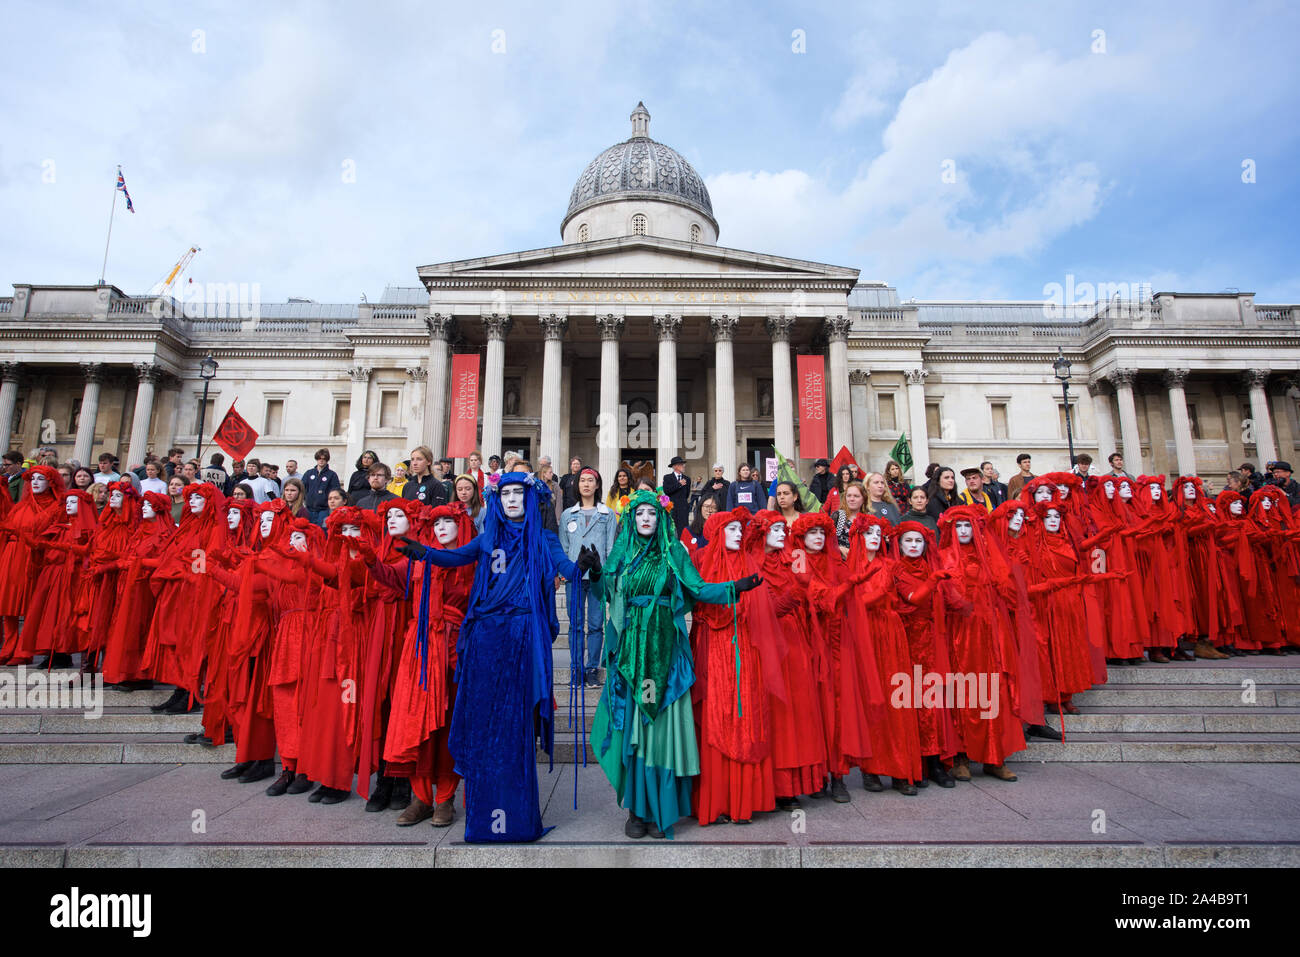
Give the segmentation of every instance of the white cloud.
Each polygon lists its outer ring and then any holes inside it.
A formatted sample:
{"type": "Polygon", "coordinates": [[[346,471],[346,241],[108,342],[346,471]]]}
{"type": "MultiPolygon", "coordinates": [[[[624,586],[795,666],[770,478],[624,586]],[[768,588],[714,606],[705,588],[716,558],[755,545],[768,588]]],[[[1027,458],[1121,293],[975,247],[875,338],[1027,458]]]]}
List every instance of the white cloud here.
{"type": "Polygon", "coordinates": [[[852,78],[831,115],[831,122],[838,130],[849,127],[864,119],[884,114],[889,109],[886,97],[894,81],[898,78],[899,70],[897,62],[891,58],[880,58],[872,61],[863,72],[858,73],[852,78]]]}

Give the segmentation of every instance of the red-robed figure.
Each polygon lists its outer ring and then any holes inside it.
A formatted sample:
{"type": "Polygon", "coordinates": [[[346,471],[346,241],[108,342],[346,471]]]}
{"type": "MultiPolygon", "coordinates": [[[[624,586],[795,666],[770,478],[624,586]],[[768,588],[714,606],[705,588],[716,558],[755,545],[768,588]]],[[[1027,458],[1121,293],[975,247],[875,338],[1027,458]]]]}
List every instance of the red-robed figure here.
{"type": "Polygon", "coordinates": [[[145,665],[146,640],[154,611],[155,598],[150,578],[176,529],[171,518],[171,502],[167,494],[145,491],[140,500],[140,521],[133,529],[130,541],[117,562],[119,584],[116,604],[111,610],[111,623],[103,661],[104,681],[125,692],[150,684],[145,665]]]}
{"type": "Polygon", "coordinates": [[[97,524],[94,502],[89,493],[82,490],[70,490],[62,494],[63,508],[46,512],[46,527],[36,529],[36,534],[24,533],[32,545],[32,564],[39,569],[31,594],[19,647],[19,657],[29,657],[36,653],[55,655],[69,655],[85,650],[88,642],[87,621],[82,590],[87,587],[86,560],[97,524]]]}
{"type": "Polygon", "coordinates": [[[24,472],[21,499],[7,513],[0,528],[4,533],[0,538],[0,566],[5,570],[0,579],[0,618],[3,622],[4,640],[0,652],[0,664],[30,664],[33,656],[19,652],[19,619],[26,615],[34,581],[40,569],[31,563],[32,535],[47,524],[48,514],[61,506],[64,489],[61,473],[51,467],[36,465],[24,472]]]}
{"type": "Polygon", "coordinates": [[[1177,504],[1177,514],[1187,546],[1189,562],[1184,570],[1193,632],[1196,636],[1195,657],[1209,659],[1225,659],[1231,656],[1218,649],[1231,645],[1243,622],[1243,610],[1226,566],[1227,558],[1220,549],[1217,537],[1220,522],[1211,509],[1201,478],[1194,476],[1180,476],[1174,480],[1171,494],[1177,504]]]}
{"type": "Polygon", "coordinates": [[[106,507],[100,515],[98,527],[93,537],[87,563],[89,615],[89,642],[83,670],[91,671],[90,662],[97,656],[102,659],[108,645],[116,608],[122,603],[121,587],[123,570],[127,565],[141,513],[141,497],[129,480],[108,483],[106,507]]]}
{"type": "MultiPolygon", "coordinates": [[[[1126,531],[1137,543],[1140,576],[1146,587],[1145,596],[1148,613],[1148,653],[1152,661],[1167,661],[1171,657],[1189,661],[1191,656],[1178,650],[1178,639],[1195,627],[1188,614],[1185,570],[1189,561],[1186,545],[1186,537],[1177,521],[1176,511],[1169,501],[1163,475],[1151,476],[1140,475],[1133,488],[1132,497],[1140,522],[1126,531]]],[[[1122,495],[1125,486],[1122,481],[1119,487],[1122,495]]]]}

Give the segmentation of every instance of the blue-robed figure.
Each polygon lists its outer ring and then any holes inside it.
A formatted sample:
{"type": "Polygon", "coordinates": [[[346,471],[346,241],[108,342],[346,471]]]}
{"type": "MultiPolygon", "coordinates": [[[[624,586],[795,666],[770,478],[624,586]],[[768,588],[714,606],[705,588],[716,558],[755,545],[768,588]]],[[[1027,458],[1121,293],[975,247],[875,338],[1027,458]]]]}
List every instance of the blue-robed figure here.
{"type": "Polygon", "coordinates": [[[557,574],[571,580],[591,566],[598,575],[599,561],[583,552],[576,562],[568,559],[555,534],[542,527],[541,506],[549,507],[550,489],[527,472],[503,475],[488,498],[482,535],[456,549],[428,549],[408,539],[400,549],[415,560],[443,566],[477,565],[466,616],[458,640],[457,692],[449,735],[449,746],[457,772],[466,780],[466,842],[525,842],[542,837],[535,750],[539,735],[548,754],[553,750],[552,644],[558,632],[553,582],[557,574]]]}

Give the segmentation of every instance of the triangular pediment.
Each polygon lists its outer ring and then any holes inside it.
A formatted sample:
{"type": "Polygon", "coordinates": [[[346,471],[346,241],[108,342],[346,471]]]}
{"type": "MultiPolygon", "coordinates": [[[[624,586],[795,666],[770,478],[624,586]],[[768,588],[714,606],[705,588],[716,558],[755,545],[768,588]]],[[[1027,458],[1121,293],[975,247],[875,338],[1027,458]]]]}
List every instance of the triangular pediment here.
{"type": "Polygon", "coordinates": [[[538,273],[550,277],[608,276],[680,278],[723,276],[736,279],[817,280],[845,283],[850,288],[857,280],[859,270],[736,249],[651,237],[634,236],[552,247],[419,267],[418,274],[426,284],[451,279],[486,282],[538,273]]]}

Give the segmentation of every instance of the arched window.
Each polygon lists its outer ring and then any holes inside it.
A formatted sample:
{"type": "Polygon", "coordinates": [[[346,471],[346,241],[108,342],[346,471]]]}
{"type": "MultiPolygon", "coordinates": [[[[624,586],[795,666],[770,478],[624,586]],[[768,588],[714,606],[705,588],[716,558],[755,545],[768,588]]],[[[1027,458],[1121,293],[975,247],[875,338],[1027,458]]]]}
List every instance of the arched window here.
{"type": "Polygon", "coordinates": [[[637,214],[632,217],[632,235],[646,235],[647,229],[647,222],[645,214],[637,214]]]}
{"type": "Polygon", "coordinates": [[[692,224],[690,230],[690,236],[691,242],[700,242],[701,230],[699,224],[692,224]]]}
{"type": "Polygon", "coordinates": [[[578,242],[588,242],[590,238],[589,227],[586,223],[580,225],[578,232],[578,242]]]}

